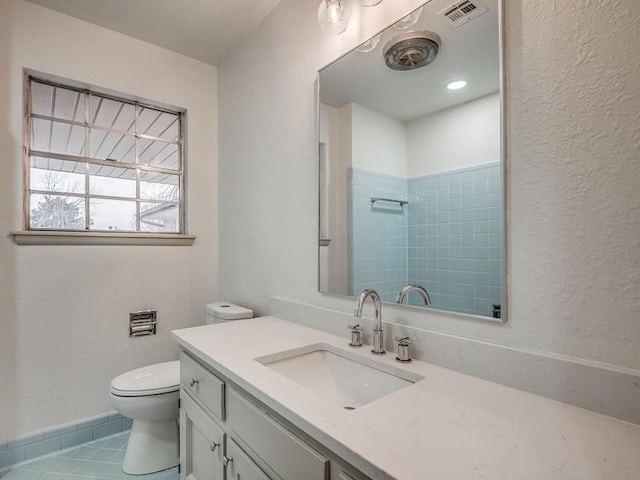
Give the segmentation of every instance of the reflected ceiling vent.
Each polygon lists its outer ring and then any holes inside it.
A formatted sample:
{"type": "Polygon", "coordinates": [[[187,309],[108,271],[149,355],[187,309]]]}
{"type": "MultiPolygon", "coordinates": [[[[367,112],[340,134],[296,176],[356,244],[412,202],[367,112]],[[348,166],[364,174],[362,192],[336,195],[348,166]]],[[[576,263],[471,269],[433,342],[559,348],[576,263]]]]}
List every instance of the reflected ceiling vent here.
{"type": "Polygon", "coordinates": [[[439,12],[437,15],[447,17],[450,21],[449,23],[454,29],[470,21],[488,11],[488,9],[476,1],[464,0],[456,2],[439,12]]]}
{"type": "Polygon", "coordinates": [[[394,37],[385,45],[384,52],[385,61],[388,67],[395,70],[411,70],[426,66],[435,60],[439,51],[440,45],[440,38],[437,34],[427,31],[417,31],[400,34],[394,37]]]}

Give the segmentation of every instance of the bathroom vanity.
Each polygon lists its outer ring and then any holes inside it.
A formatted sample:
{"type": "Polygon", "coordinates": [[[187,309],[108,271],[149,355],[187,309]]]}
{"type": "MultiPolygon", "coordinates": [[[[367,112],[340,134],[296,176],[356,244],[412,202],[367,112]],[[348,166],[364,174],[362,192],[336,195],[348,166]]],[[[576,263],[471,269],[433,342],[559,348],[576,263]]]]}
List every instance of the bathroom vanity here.
{"type": "Polygon", "coordinates": [[[182,478],[222,479],[225,467],[228,473],[227,478],[239,478],[251,480],[266,480],[270,478],[293,478],[313,480],[323,480],[329,478],[330,469],[345,478],[363,478],[356,475],[350,477],[335,458],[330,461],[330,453],[290,425],[254,397],[245,392],[215,369],[211,370],[184,352],[180,358],[184,367],[181,377],[182,392],[181,399],[181,467],[182,478]]]}
{"type": "Polygon", "coordinates": [[[260,318],[173,331],[174,337],[181,346],[181,479],[281,479],[285,480],[436,479],[597,479],[603,478],[637,480],[640,469],[640,426],[418,361],[407,364],[396,363],[394,353],[373,357],[369,347],[349,348],[347,339],[272,317],[260,318]]]}

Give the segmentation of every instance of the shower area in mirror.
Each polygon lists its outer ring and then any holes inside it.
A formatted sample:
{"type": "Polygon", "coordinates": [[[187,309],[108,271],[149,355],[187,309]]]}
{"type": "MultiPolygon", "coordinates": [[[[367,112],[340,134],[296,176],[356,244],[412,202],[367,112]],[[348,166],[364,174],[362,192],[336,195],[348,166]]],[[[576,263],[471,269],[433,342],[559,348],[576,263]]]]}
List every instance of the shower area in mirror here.
{"type": "MultiPolygon", "coordinates": [[[[349,233],[350,271],[350,294],[355,295],[365,288],[375,288],[384,300],[392,302],[404,285],[415,284],[423,286],[429,294],[432,307],[491,317],[499,308],[501,296],[501,264],[502,244],[500,174],[500,164],[493,163],[441,173],[406,178],[384,175],[360,169],[349,169],[349,212],[351,229],[349,233]]],[[[423,305],[422,297],[409,295],[408,304],[423,305]]]]}
{"type": "MultiPolygon", "coordinates": [[[[430,295],[431,307],[488,317],[499,317],[502,289],[502,190],[500,156],[499,95],[495,93],[410,121],[404,122],[352,102],[339,108],[321,106],[321,234],[332,240],[321,249],[321,290],[356,295],[365,288],[374,288],[385,302],[393,302],[404,285],[413,284],[422,285],[430,295]],[[323,263],[333,265],[322,275],[323,263]]],[[[405,301],[411,305],[424,305],[423,298],[412,292],[405,301]]]]}

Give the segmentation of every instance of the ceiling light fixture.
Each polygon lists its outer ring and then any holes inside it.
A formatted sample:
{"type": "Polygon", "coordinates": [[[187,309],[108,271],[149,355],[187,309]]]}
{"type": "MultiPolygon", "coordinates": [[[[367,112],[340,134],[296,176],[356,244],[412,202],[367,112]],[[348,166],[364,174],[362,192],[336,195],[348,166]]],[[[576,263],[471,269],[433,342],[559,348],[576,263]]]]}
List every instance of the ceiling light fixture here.
{"type": "Polygon", "coordinates": [[[453,81],[448,84],[447,87],[450,90],[458,90],[465,87],[467,84],[467,82],[463,80],[459,80],[457,81],[453,81]]]}
{"type": "Polygon", "coordinates": [[[344,32],[348,25],[350,17],[350,9],[349,0],[322,0],[318,9],[318,21],[324,33],[328,35],[338,35],[344,32]]]}
{"type": "Polygon", "coordinates": [[[361,5],[367,7],[369,7],[377,5],[383,1],[381,0],[360,0],[361,5]]]}

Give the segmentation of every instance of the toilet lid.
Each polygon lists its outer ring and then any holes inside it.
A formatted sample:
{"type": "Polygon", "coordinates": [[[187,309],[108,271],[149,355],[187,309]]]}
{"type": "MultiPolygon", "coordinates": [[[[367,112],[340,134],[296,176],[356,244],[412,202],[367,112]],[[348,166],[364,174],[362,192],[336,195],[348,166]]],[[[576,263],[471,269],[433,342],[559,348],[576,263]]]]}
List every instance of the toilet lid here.
{"type": "Polygon", "coordinates": [[[180,377],[179,361],[171,361],[148,366],[129,371],[113,379],[111,383],[111,393],[120,396],[133,396],[154,395],[176,391],[179,389],[180,377]]]}

